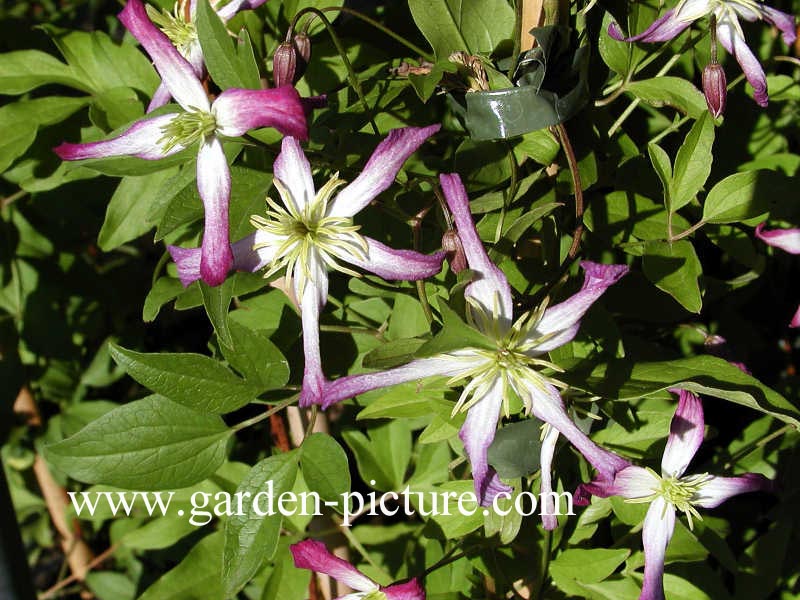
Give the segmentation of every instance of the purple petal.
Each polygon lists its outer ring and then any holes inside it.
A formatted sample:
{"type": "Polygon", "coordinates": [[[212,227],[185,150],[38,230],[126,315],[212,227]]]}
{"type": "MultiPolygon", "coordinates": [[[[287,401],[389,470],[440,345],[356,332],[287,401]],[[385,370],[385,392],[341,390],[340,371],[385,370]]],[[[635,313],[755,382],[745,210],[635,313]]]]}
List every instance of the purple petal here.
{"type": "Polygon", "coordinates": [[[409,250],[395,250],[369,237],[364,237],[368,247],[368,257],[364,260],[354,255],[341,256],[343,259],[387,280],[413,281],[433,276],[440,272],[445,253],[440,251],[432,255],[427,255],[409,250]]]}
{"type": "Polygon", "coordinates": [[[187,60],[183,58],[164,33],[153,24],[148,17],[144,6],[140,0],[129,0],[118,18],[149,54],[157,71],[173,97],[184,109],[188,110],[193,107],[207,112],[210,107],[208,97],[192,67],[187,60]]]}
{"type": "Polygon", "coordinates": [[[201,248],[200,275],[209,286],[219,286],[225,280],[227,273],[233,264],[233,256],[230,245],[228,216],[231,184],[230,173],[221,142],[213,135],[201,144],[197,160],[197,182],[199,194],[203,202],[205,217],[204,230],[201,248]]]}
{"type": "MultiPolygon", "coordinates": [[[[299,402],[300,407],[305,407],[322,403],[326,381],[322,368],[321,362],[319,332],[319,318],[321,310],[327,301],[328,289],[328,280],[327,269],[314,252],[308,268],[311,276],[305,282],[304,290],[300,290],[301,279],[296,272],[293,277],[296,297],[300,304],[303,335],[304,361],[304,373],[299,402]]],[[[302,269],[303,265],[297,265],[296,269],[302,269]]]]}
{"type": "Polygon", "coordinates": [[[355,590],[365,592],[378,590],[379,586],[369,578],[364,575],[349,563],[329,552],[323,543],[315,540],[306,540],[290,546],[295,566],[302,569],[306,569],[325,574],[355,590]]]}
{"type": "Polygon", "coordinates": [[[747,45],[745,40],[735,25],[727,20],[721,20],[717,26],[717,35],[720,42],[726,50],[736,59],[743,71],[748,81],[754,90],[754,98],[757,104],[763,107],[767,106],[768,102],[767,83],[765,74],[758,60],[747,45]]]}
{"type": "Polygon", "coordinates": [[[790,46],[796,41],[796,28],[794,15],[788,14],[765,5],[760,6],[763,18],[778,28],[781,32],[784,43],[790,46]]]}
{"type": "Polygon", "coordinates": [[[552,465],[554,453],[559,434],[558,430],[552,427],[548,427],[547,432],[542,442],[540,450],[540,481],[541,515],[543,526],[545,530],[554,530],[558,524],[554,503],[552,483],[552,465]]]}
{"type": "Polygon", "coordinates": [[[694,505],[706,508],[715,508],[733,496],[745,493],[759,491],[774,491],[774,482],[761,474],[747,473],[737,477],[713,477],[703,484],[697,495],[691,500],[694,505]]]}
{"type": "Polygon", "coordinates": [[[798,308],[791,321],[789,326],[793,328],[795,328],[800,327],[800,306],[798,306],[798,308]]]}
{"type": "Polygon", "coordinates": [[[496,380],[483,397],[468,409],[466,419],[458,435],[463,443],[472,469],[475,491],[481,506],[489,506],[497,495],[502,492],[510,493],[512,489],[501,482],[497,474],[488,463],[488,449],[494,439],[495,435],[503,398],[503,385],[501,380],[496,380]]]}
{"type": "MultiPolygon", "coordinates": [[[[254,244],[258,243],[261,231],[256,232],[239,240],[231,245],[233,256],[233,269],[238,271],[255,272],[261,269],[271,261],[271,253],[265,248],[257,250],[253,249],[254,244]]],[[[200,278],[200,268],[201,248],[184,248],[173,246],[167,247],[176,265],[181,283],[186,287],[200,278]]]]}
{"type": "Polygon", "coordinates": [[[498,316],[510,324],[513,311],[513,306],[510,287],[504,274],[490,259],[480,239],[471,214],[468,197],[459,176],[455,174],[441,174],[440,181],[448,206],[453,216],[459,237],[470,269],[476,272],[479,278],[468,285],[464,293],[479,303],[490,316],[494,313],[496,303],[500,311],[498,316]]]}
{"type": "Polygon", "coordinates": [[[386,596],[386,600],[425,600],[426,597],[424,589],[420,585],[417,579],[413,579],[406,583],[392,585],[381,589],[386,596]]]}
{"type": "Polygon", "coordinates": [[[532,412],[536,417],[552,426],[568,439],[571,443],[599,473],[601,478],[608,480],[612,480],[618,471],[631,465],[621,457],[598,446],[579,429],[567,414],[558,391],[550,384],[544,382],[538,386],[531,385],[528,391],[531,397],[532,412]]]}
{"type": "Polygon", "coordinates": [[[343,377],[327,383],[323,396],[322,408],[326,408],[340,401],[377,389],[423,379],[434,376],[455,376],[460,369],[464,369],[464,363],[459,360],[445,357],[432,357],[414,360],[402,366],[384,371],[354,375],[343,377]]]}
{"type": "Polygon", "coordinates": [[[171,96],[169,90],[165,84],[161,81],[148,106],[147,111],[148,113],[170,102],[171,96]]]}
{"type": "Polygon", "coordinates": [[[755,232],[756,236],[768,245],[779,248],[791,254],[800,254],[800,229],[780,229],[768,231],[764,229],[765,223],[757,225],[755,232]]]}
{"type": "Polygon", "coordinates": [[[547,335],[544,340],[531,349],[531,353],[538,354],[551,350],[570,341],[578,331],[579,321],[592,305],[596,301],[600,298],[609,287],[621,279],[628,271],[628,267],[624,265],[607,265],[584,261],[580,264],[586,274],[581,290],[570,298],[547,309],[539,323],[529,336],[530,342],[547,335]]]}
{"type": "Polygon", "coordinates": [[[316,193],[310,165],[297,139],[287,135],[282,142],[281,150],[273,165],[274,175],[289,191],[295,204],[294,208],[300,212],[314,200],[316,193]]]}
{"type": "Polygon", "coordinates": [[[409,127],[391,130],[388,135],[376,148],[359,176],[339,192],[329,210],[331,216],[351,217],[368,205],[371,201],[392,184],[403,163],[420,147],[425,140],[440,129],[440,125],[436,124],[425,128],[409,127]]]}
{"type": "Polygon", "coordinates": [[[621,32],[618,25],[614,22],[609,25],[608,30],[609,36],[618,41],[633,42],[661,42],[673,39],[691,25],[691,21],[685,21],[677,18],[674,10],[669,10],[661,17],[655,21],[643,32],[637,35],[625,38],[621,32]]]}
{"type": "Polygon", "coordinates": [[[702,402],[698,396],[688,391],[681,389],[673,389],[669,391],[679,394],[679,400],[677,408],[670,425],[670,431],[661,464],[662,476],[667,477],[678,477],[682,476],[702,443],[704,436],[704,418],[702,402]]]}
{"type": "Polygon", "coordinates": [[[132,126],[119,136],[106,140],[81,144],[64,143],[54,149],[55,153],[64,160],[75,160],[124,156],[134,156],[148,160],[157,160],[176,153],[184,149],[180,144],[165,153],[160,142],[164,134],[162,128],[167,125],[176,117],[175,113],[144,119],[134,122],[132,126]]]}
{"type": "Polygon", "coordinates": [[[642,536],[645,556],[644,583],[639,600],[664,600],[663,578],[666,549],[673,534],[675,523],[675,508],[671,505],[666,503],[662,497],[658,497],[651,504],[645,517],[642,536]]]}
{"type": "Polygon", "coordinates": [[[231,19],[239,11],[244,10],[253,9],[265,3],[267,0],[233,0],[216,11],[219,17],[225,22],[231,19]]]}
{"type": "Polygon", "coordinates": [[[169,245],[167,248],[177,268],[179,278],[183,286],[187,287],[192,283],[200,278],[200,263],[201,253],[200,248],[185,248],[169,245]]]}
{"type": "Polygon", "coordinates": [[[284,135],[288,135],[304,140],[308,138],[308,129],[303,107],[297,91],[291,86],[282,87],[263,90],[250,90],[235,88],[228,89],[221,93],[213,103],[212,111],[216,118],[219,133],[226,136],[237,137],[252,129],[271,126],[284,135]]]}

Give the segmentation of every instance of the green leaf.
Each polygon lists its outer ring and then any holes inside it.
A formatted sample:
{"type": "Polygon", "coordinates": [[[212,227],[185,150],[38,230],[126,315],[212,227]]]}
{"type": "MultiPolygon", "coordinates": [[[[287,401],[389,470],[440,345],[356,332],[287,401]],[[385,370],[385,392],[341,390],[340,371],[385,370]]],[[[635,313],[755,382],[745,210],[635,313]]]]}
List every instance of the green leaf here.
{"type": "Polygon", "coordinates": [[[675,387],[681,387],[696,393],[723,399],[754,409],[800,428],[800,410],[778,393],[724,359],[706,355],[669,361],[631,363],[627,358],[598,366],[588,375],[568,370],[558,377],[569,385],[602,397],[623,401],[628,401],[647,396],[675,387]]]}
{"type": "Polygon", "coordinates": [[[229,277],[223,284],[215,287],[210,286],[203,281],[198,281],[203,301],[204,307],[218,339],[222,346],[235,350],[233,340],[228,325],[228,311],[232,297],[233,280],[229,277]]]}
{"type": "Polygon", "coordinates": [[[207,0],[198,0],[195,23],[197,28],[198,36],[207,68],[213,80],[221,89],[236,88],[260,89],[260,80],[258,70],[254,61],[250,60],[252,56],[252,49],[248,46],[243,47],[242,59],[238,54],[225,25],[207,0]]]}
{"type": "Polygon", "coordinates": [[[654,143],[648,143],[648,154],[655,171],[661,182],[664,193],[665,206],[668,211],[672,212],[672,199],[671,192],[673,184],[672,165],[668,154],[658,145],[654,143]]]}
{"type": "Polygon", "coordinates": [[[334,506],[340,513],[343,509],[342,504],[342,495],[350,491],[351,481],[347,456],[339,443],[330,436],[324,433],[315,433],[305,439],[301,447],[301,465],[303,477],[310,490],[318,493],[327,506],[334,506]]]}
{"type": "Polygon", "coordinates": [[[98,236],[98,244],[102,250],[108,252],[142,235],[155,225],[148,217],[153,204],[158,201],[160,191],[169,178],[177,173],[177,168],[172,168],[141,176],[129,176],[122,178],[108,205],[104,222],[98,236]]]}
{"type": "Polygon", "coordinates": [[[243,375],[248,383],[257,386],[259,390],[264,391],[280,388],[287,383],[290,373],[288,362],[279,349],[270,339],[268,333],[247,327],[232,319],[228,322],[235,350],[222,346],[223,353],[230,364],[243,375]]]}
{"type": "Polygon", "coordinates": [[[445,59],[454,51],[467,51],[473,54],[490,54],[502,40],[511,40],[515,19],[513,10],[507,0],[409,0],[409,6],[414,21],[433,49],[437,60],[445,59]]]}
{"type": "Polygon", "coordinates": [[[182,293],[185,289],[182,285],[179,280],[169,277],[160,277],[151,288],[145,299],[142,312],[142,319],[146,322],[151,322],[156,318],[164,304],[174,299],[182,293]]]}
{"type": "Polygon", "coordinates": [[[770,199],[767,190],[758,189],[760,185],[764,180],[763,176],[767,175],[762,171],[749,171],[728,176],[716,184],[707,195],[703,209],[703,220],[709,223],[722,224],[737,222],[764,215],[768,212],[770,199]]]}
{"type": "Polygon", "coordinates": [[[88,103],[88,98],[75,98],[54,96],[30,100],[24,100],[3,106],[0,110],[0,130],[3,134],[0,144],[0,172],[5,171],[14,161],[25,153],[35,140],[39,127],[59,123],[88,103]]]}
{"type": "Polygon", "coordinates": [[[703,94],[690,82],[683,78],[666,76],[632,82],[626,86],[626,90],[646,103],[659,107],[666,105],[672,106],[681,112],[695,119],[700,118],[704,112],[707,112],[707,106],[703,94]]]}
{"type": "Polygon", "coordinates": [[[394,340],[377,347],[366,354],[362,360],[362,364],[365,368],[374,369],[386,369],[401,365],[411,361],[415,356],[415,354],[427,341],[417,338],[411,338],[405,339],[394,340]]]}
{"type": "Polygon", "coordinates": [[[678,210],[690,202],[703,187],[711,171],[713,155],[712,151],[715,131],[713,120],[706,110],[695,123],[687,135],[676,156],[671,196],[672,204],[668,209],[672,212],[678,210]]]}
{"type": "Polygon", "coordinates": [[[137,381],[149,389],[174,401],[203,412],[222,414],[234,411],[252,401],[259,392],[257,387],[237,377],[216,360],[202,355],[189,353],[140,353],[125,349],[114,344],[110,344],[112,358],[137,381]]]}
{"type": "Polygon", "coordinates": [[[410,430],[406,422],[395,420],[386,424],[369,428],[369,438],[360,431],[350,430],[342,432],[343,439],[354,453],[359,472],[363,480],[378,490],[385,491],[401,489],[411,457],[412,444],[410,430]]]}
{"type": "MultiPolygon", "coordinates": [[[[97,93],[121,87],[132,88],[151,96],[160,81],[148,58],[134,44],[125,42],[116,45],[106,33],[99,31],[88,32],[64,30],[50,25],[43,26],[70,66],[71,70],[81,82],[81,86],[89,86],[89,90],[97,93]]],[[[78,89],[87,89],[79,86],[78,89]]]]}
{"type": "Polygon", "coordinates": [[[598,549],[569,549],[560,553],[550,564],[550,572],[556,584],[560,586],[559,582],[563,580],[576,580],[583,583],[599,583],[609,577],[627,558],[630,554],[630,550],[625,548],[615,549],[598,549]]]}
{"type": "Polygon", "coordinates": [[[631,44],[611,38],[608,32],[608,27],[614,20],[610,12],[606,12],[598,39],[598,47],[602,58],[606,65],[613,71],[621,75],[625,75],[628,71],[628,67],[631,53],[631,44]]]}
{"type": "Polygon", "coordinates": [[[431,340],[423,345],[416,353],[416,357],[428,357],[458,349],[470,347],[492,350],[496,349],[496,344],[478,331],[464,322],[444,301],[440,301],[439,306],[443,321],[442,330],[431,340]]]}
{"type": "Polygon", "coordinates": [[[648,242],[645,247],[645,253],[643,259],[643,270],[648,279],[660,289],[670,295],[690,312],[699,313],[702,306],[702,297],[699,283],[699,279],[702,274],[702,266],[691,242],[684,240],[670,243],[658,241],[648,242]]]}
{"type": "Polygon", "coordinates": [[[223,549],[223,536],[219,531],[207,536],[194,546],[178,565],[162,576],[140,596],[138,600],[203,600],[223,598],[223,590],[219,572],[219,566],[223,549]]]}
{"type": "Polygon", "coordinates": [[[144,116],[144,107],[136,91],[128,87],[116,87],[96,94],[89,112],[89,116],[93,124],[104,130],[113,130],[121,127],[144,116]]]}
{"type": "Polygon", "coordinates": [[[62,84],[86,92],[91,92],[91,87],[74,70],[49,54],[36,50],[22,50],[0,54],[0,94],[15,95],[22,94],[45,84],[62,84]]]}
{"type": "Polygon", "coordinates": [[[278,500],[281,495],[292,490],[296,479],[298,454],[297,450],[273,456],[256,463],[235,491],[247,499],[243,502],[244,514],[233,513],[225,523],[225,540],[222,567],[222,577],[226,598],[234,596],[258,571],[263,564],[273,556],[278,545],[283,517],[278,509],[278,500]]]}
{"type": "Polygon", "coordinates": [[[412,418],[430,414],[437,414],[448,419],[453,407],[453,403],[442,399],[443,392],[448,388],[432,388],[428,386],[421,387],[417,381],[394,386],[364,408],[357,416],[357,420],[389,418],[394,419],[412,418]]]}
{"type": "Polygon", "coordinates": [[[537,419],[532,418],[507,425],[498,430],[493,441],[488,450],[488,461],[495,469],[500,477],[507,479],[526,477],[536,472],[540,467],[541,429],[542,423],[537,419]]]}
{"type": "Polygon", "coordinates": [[[133,490],[153,490],[179,488],[198,483],[215,472],[225,459],[227,441],[231,433],[219,416],[203,414],[162,397],[154,395],[122,406],[107,413],[67,439],[46,447],[46,456],[49,461],[76,480],[89,483],[100,483],[133,490]]]}

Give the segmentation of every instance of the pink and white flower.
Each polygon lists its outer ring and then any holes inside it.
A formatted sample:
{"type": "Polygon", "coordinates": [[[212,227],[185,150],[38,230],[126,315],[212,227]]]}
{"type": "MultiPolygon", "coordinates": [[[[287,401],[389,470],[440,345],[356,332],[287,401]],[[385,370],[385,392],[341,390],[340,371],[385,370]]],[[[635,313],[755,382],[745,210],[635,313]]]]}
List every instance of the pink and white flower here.
{"type": "MultiPolygon", "coordinates": [[[[630,464],[620,457],[597,446],[579,429],[568,415],[556,386],[560,384],[541,369],[559,370],[541,357],[548,352],[571,341],[578,332],[580,319],[598,298],[627,272],[626,265],[604,265],[588,262],[581,263],[586,276],[582,289],[564,302],[523,315],[515,321],[510,285],[502,271],[492,263],[481,242],[471,215],[467,196],[458,174],[440,175],[441,184],[455,223],[468,266],[478,276],[465,290],[470,323],[488,340],[488,348],[476,348],[471,346],[417,360],[390,370],[344,377],[328,383],[323,392],[323,408],[370,390],[435,376],[449,376],[451,385],[465,385],[453,413],[464,410],[468,413],[460,435],[471,464],[476,494],[483,505],[489,505],[498,493],[511,491],[488,464],[488,449],[494,438],[501,411],[508,415],[510,399],[513,393],[524,402],[525,410],[547,424],[541,455],[542,475],[541,482],[542,494],[551,491],[550,469],[557,435],[563,434],[606,479],[630,464]]],[[[544,526],[549,529],[557,527],[555,515],[543,515],[544,526]]]]}
{"type": "MultiPolygon", "coordinates": [[[[168,38],[178,51],[190,64],[199,78],[204,75],[205,62],[195,23],[197,7],[197,0],[178,0],[175,4],[172,12],[165,10],[160,11],[151,5],[146,5],[146,11],[150,18],[168,38]]],[[[241,10],[253,9],[265,3],[267,0],[232,0],[220,7],[221,0],[212,1],[210,5],[225,24],[241,10]]],[[[169,102],[171,95],[170,91],[166,83],[162,82],[154,94],[148,108],[149,112],[169,102]]]]}
{"type": "Polygon", "coordinates": [[[716,17],[716,31],[717,37],[727,52],[736,59],[754,90],[754,99],[761,106],[766,106],[768,102],[767,83],[763,69],[755,56],[747,44],[739,21],[740,17],[747,21],[764,20],[780,29],[784,43],[790,46],[796,41],[795,17],[774,9],[757,0],[680,0],[675,7],[654,22],[642,33],[625,38],[616,23],[609,25],[608,34],[616,40],[631,42],[661,42],[671,40],[681,33],[695,21],[712,14],[716,17]]]}
{"type": "Polygon", "coordinates": [[[630,466],[618,472],[613,481],[597,481],[584,487],[599,497],[620,496],[631,502],[650,503],[644,522],[642,535],[645,555],[644,583],[639,600],[664,600],[663,576],[666,550],[674,530],[677,510],[685,513],[691,528],[693,518],[702,519],[695,507],[715,508],[731,497],[743,493],[772,489],[774,483],[762,475],[749,473],[734,477],[718,477],[707,473],[692,475],[684,474],[704,438],[704,419],[702,403],[699,397],[685,390],[670,390],[679,395],[679,402],[670,427],[670,431],[661,463],[661,475],[650,469],[637,466],[630,466]]]}
{"type": "MultiPolygon", "coordinates": [[[[756,236],[768,245],[779,248],[791,254],[800,254],[800,229],[764,230],[764,222],[756,227],[755,232],[756,236]]],[[[800,307],[799,305],[789,325],[792,328],[800,327],[800,307]]]]}
{"type": "MultiPolygon", "coordinates": [[[[443,251],[429,256],[409,250],[395,250],[371,238],[361,235],[352,218],[392,184],[401,166],[440,125],[421,128],[411,127],[393,130],[377,147],[360,175],[347,185],[336,175],[318,190],[314,184],[310,165],[298,141],[291,137],[284,137],[281,151],[274,164],[274,184],[281,198],[281,203],[268,199],[269,208],[266,217],[253,216],[251,222],[257,229],[255,233],[234,244],[232,250],[232,267],[253,272],[268,267],[266,276],[284,271],[301,309],[305,363],[300,405],[321,404],[325,380],[321,363],[319,341],[319,315],[327,300],[328,288],[328,271],[332,269],[356,276],[356,272],[343,263],[363,269],[388,280],[417,280],[439,273],[444,257],[443,251]]],[[[200,277],[198,250],[170,247],[182,284],[187,285],[200,277]]]]}
{"type": "Polygon", "coordinates": [[[195,145],[199,146],[197,161],[197,185],[205,210],[205,224],[200,261],[200,275],[210,285],[220,285],[233,261],[229,240],[228,209],[230,194],[230,173],[220,137],[239,137],[251,129],[261,127],[273,127],[284,134],[302,138],[307,137],[307,126],[303,106],[295,89],[289,86],[267,90],[228,89],[221,93],[212,103],[190,64],[178,52],[169,40],[148,18],[141,0],[129,0],[119,18],[150,55],[164,83],[183,111],[137,120],[127,131],[111,139],[83,144],[64,143],[54,150],[64,161],[119,156],[134,156],[148,160],[158,160],[195,145]]]}
{"type": "Polygon", "coordinates": [[[296,568],[306,569],[325,574],[357,591],[340,597],[335,600],[425,600],[425,592],[416,579],[402,584],[394,584],[383,588],[366,576],[346,561],[330,553],[322,542],[311,540],[306,540],[290,546],[296,568]]]}

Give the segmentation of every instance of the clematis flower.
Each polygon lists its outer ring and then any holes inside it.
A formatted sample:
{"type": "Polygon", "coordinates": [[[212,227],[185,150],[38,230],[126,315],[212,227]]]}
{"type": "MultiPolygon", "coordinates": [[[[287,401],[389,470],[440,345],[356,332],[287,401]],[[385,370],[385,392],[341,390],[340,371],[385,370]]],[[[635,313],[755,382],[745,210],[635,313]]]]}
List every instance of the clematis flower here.
{"type": "Polygon", "coordinates": [[[754,99],[761,106],[767,106],[768,100],[766,76],[758,60],[747,45],[738,17],[748,21],[764,20],[780,29],[785,44],[792,46],[796,39],[795,20],[793,16],[774,9],[756,0],[680,0],[676,6],[654,22],[642,33],[626,38],[621,33],[616,23],[611,23],[608,30],[609,35],[616,40],[630,42],[661,42],[671,40],[681,33],[695,21],[707,15],[713,14],[716,18],[716,33],[719,40],[728,53],[736,59],[754,90],[754,99]]]}
{"type": "MultiPolygon", "coordinates": [[[[471,217],[467,195],[458,175],[440,175],[441,184],[455,223],[468,266],[478,276],[465,290],[469,319],[473,327],[489,341],[491,349],[466,346],[453,351],[415,360],[405,365],[384,371],[344,377],[328,383],[325,389],[323,407],[371,390],[434,376],[449,376],[451,385],[465,385],[453,412],[466,411],[467,415],[460,436],[471,464],[476,494],[482,505],[489,505],[498,493],[511,491],[488,464],[488,449],[494,438],[501,410],[508,416],[512,393],[524,403],[525,411],[549,425],[541,451],[541,490],[544,495],[551,491],[550,469],[557,435],[563,434],[606,479],[630,464],[620,457],[597,446],[575,424],[568,415],[556,386],[561,384],[540,370],[547,369],[558,371],[557,367],[541,357],[548,352],[571,341],[578,331],[581,317],[604,292],[627,272],[626,265],[602,265],[589,262],[581,263],[586,276],[582,289],[566,301],[548,308],[544,307],[513,320],[511,289],[502,271],[493,264],[483,246],[471,217]]],[[[543,515],[544,527],[551,529],[557,526],[555,515],[543,515]]]]}
{"type": "Polygon", "coordinates": [[[679,395],[679,402],[670,426],[670,432],[662,459],[660,475],[648,468],[630,466],[618,472],[613,481],[596,482],[586,487],[600,497],[619,496],[636,503],[650,503],[644,522],[642,534],[645,554],[644,584],[639,600],[664,600],[663,578],[665,554],[675,526],[676,510],[685,513],[691,529],[694,518],[702,519],[695,507],[715,508],[731,497],[742,493],[772,489],[774,483],[762,475],[749,473],[735,477],[720,477],[707,474],[685,475],[686,470],[702,442],[704,435],[704,419],[702,403],[699,397],[685,390],[670,390],[679,395]]]}
{"type": "MultiPolygon", "coordinates": [[[[768,231],[764,229],[763,223],[756,227],[755,232],[756,236],[767,244],[771,246],[779,248],[791,254],[800,254],[800,229],[772,230],[768,231]]],[[[800,305],[790,323],[790,327],[795,328],[800,326],[800,305]]]]}
{"type": "MultiPolygon", "coordinates": [[[[411,127],[393,130],[378,146],[360,174],[348,185],[336,175],[317,191],[314,184],[310,166],[297,139],[284,137],[281,151],[274,163],[274,183],[282,202],[267,199],[269,207],[266,217],[253,216],[251,221],[258,231],[233,245],[233,267],[252,272],[268,266],[266,276],[284,271],[301,309],[305,362],[303,384],[299,402],[302,407],[321,403],[325,379],[321,365],[319,342],[319,317],[328,295],[328,269],[336,270],[355,276],[359,274],[343,263],[361,268],[388,280],[415,280],[439,273],[444,257],[443,251],[429,256],[407,250],[395,250],[375,240],[358,233],[359,227],[353,224],[353,216],[362,210],[379,194],[390,186],[403,163],[431,135],[440,129],[438,124],[423,128],[411,127]]],[[[187,285],[201,276],[198,250],[170,247],[182,284],[187,285]]]]}
{"type": "Polygon", "coordinates": [[[54,150],[64,161],[119,156],[133,156],[156,161],[199,143],[197,162],[197,185],[205,210],[205,224],[200,263],[200,277],[210,285],[219,285],[224,279],[233,259],[229,243],[228,222],[228,207],[230,195],[230,172],[219,136],[236,137],[256,127],[273,127],[284,134],[306,138],[307,126],[302,104],[296,90],[288,86],[267,90],[251,90],[232,88],[224,91],[211,103],[202,85],[189,64],[178,52],[163,33],[151,23],[140,0],[129,0],[119,18],[149,53],[157,70],[183,111],[138,120],[120,136],[103,141],[81,144],[64,143],[54,150]]]}
{"type": "Polygon", "coordinates": [[[313,540],[307,540],[290,546],[296,568],[306,569],[325,574],[355,590],[355,593],[340,597],[335,600],[425,600],[426,596],[424,591],[415,578],[405,584],[395,584],[385,587],[380,586],[343,559],[337,557],[329,552],[323,543],[313,540]]]}
{"type": "MultiPolygon", "coordinates": [[[[178,51],[190,64],[198,77],[203,77],[205,62],[195,23],[197,6],[197,0],[179,0],[175,3],[172,13],[165,9],[160,10],[150,5],[146,5],[146,11],[150,18],[168,38],[178,51]]],[[[223,6],[219,6],[221,0],[212,0],[211,5],[224,24],[241,10],[253,9],[265,3],[267,0],[232,0],[223,6]]],[[[169,102],[171,94],[167,85],[163,81],[156,91],[148,107],[149,112],[169,102]]]]}

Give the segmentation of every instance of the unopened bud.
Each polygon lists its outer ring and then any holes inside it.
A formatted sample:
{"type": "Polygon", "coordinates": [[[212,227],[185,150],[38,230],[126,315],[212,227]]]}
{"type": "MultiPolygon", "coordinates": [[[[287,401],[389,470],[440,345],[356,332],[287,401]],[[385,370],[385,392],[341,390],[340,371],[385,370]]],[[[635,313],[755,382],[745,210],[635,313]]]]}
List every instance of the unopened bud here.
{"type": "Polygon", "coordinates": [[[300,59],[306,64],[310,61],[311,53],[311,44],[309,36],[304,32],[298,32],[293,39],[296,50],[300,59]]]}
{"type": "Polygon", "coordinates": [[[712,62],[703,69],[702,79],[703,89],[709,111],[714,118],[718,118],[724,111],[726,103],[727,89],[727,83],[725,73],[723,68],[718,62],[712,62]]]}
{"type": "Polygon", "coordinates": [[[295,76],[297,59],[295,48],[291,42],[282,42],[273,55],[273,76],[275,88],[285,85],[293,85],[295,76]]]}
{"type": "Polygon", "coordinates": [[[442,241],[442,249],[446,252],[448,261],[451,269],[456,274],[466,269],[468,265],[461,241],[457,233],[454,230],[450,229],[443,234],[442,241]]]}

